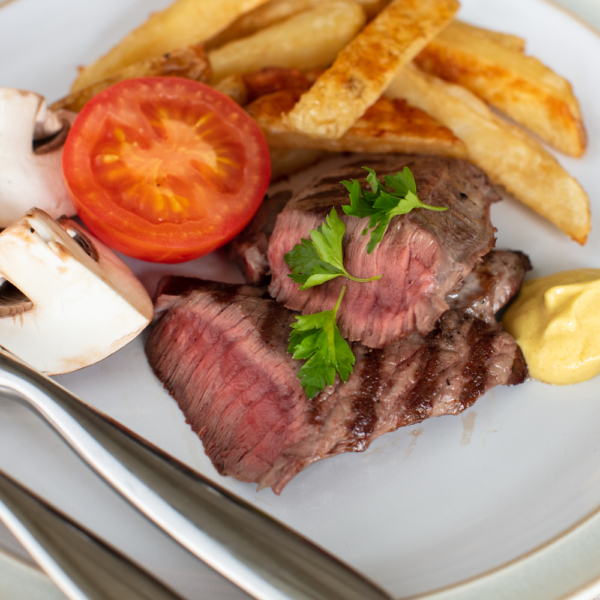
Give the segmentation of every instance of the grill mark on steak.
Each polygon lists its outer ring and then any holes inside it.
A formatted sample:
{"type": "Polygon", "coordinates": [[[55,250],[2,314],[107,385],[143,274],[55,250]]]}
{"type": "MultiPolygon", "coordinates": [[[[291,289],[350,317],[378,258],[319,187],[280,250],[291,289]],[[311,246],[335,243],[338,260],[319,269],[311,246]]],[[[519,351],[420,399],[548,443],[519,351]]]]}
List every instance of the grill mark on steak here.
{"type": "MultiPolygon", "coordinates": [[[[492,353],[492,346],[490,336],[487,332],[483,330],[483,321],[478,320],[474,320],[473,326],[469,332],[467,343],[471,350],[469,358],[463,370],[463,376],[466,382],[460,394],[460,400],[466,408],[470,406],[485,390],[488,373],[482,367],[489,359],[492,353]]],[[[465,319],[471,318],[465,315],[465,319]]]]}
{"type": "Polygon", "coordinates": [[[362,367],[360,387],[352,402],[352,411],[356,416],[349,426],[348,432],[353,440],[352,445],[353,450],[360,451],[366,448],[366,442],[373,432],[377,418],[375,407],[379,390],[382,383],[381,378],[381,372],[382,352],[374,349],[365,355],[362,367]]]}
{"type": "Polygon", "coordinates": [[[279,303],[274,302],[269,304],[268,310],[265,316],[261,321],[258,330],[265,344],[272,344],[275,331],[282,328],[282,324],[288,325],[289,317],[289,310],[279,303]]]}
{"type": "MultiPolygon", "coordinates": [[[[432,408],[431,400],[439,390],[439,382],[435,379],[435,375],[442,371],[440,363],[439,349],[435,343],[431,345],[424,345],[422,349],[421,361],[421,365],[416,374],[416,383],[408,395],[406,402],[406,414],[407,424],[412,424],[417,423],[427,418],[432,408]]],[[[435,342],[442,336],[441,326],[438,321],[434,330],[428,335],[428,339],[435,342]]]]}
{"type": "Polygon", "coordinates": [[[225,307],[229,306],[235,298],[237,294],[236,294],[235,290],[228,292],[215,292],[213,295],[215,302],[225,307]]]}
{"type": "Polygon", "coordinates": [[[479,169],[467,162],[450,158],[394,155],[370,155],[366,157],[354,157],[343,167],[321,178],[293,197],[278,217],[269,244],[268,256],[272,272],[270,294],[289,308],[310,314],[333,308],[343,285],[348,285],[345,300],[338,313],[338,325],[343,336],[351,341],[358,341],[377,349],[417,331],[424,335],[432,329],[437,319],[448,307],[445,298],[494,245],[494,230],[489,219],[489,204],[501,198],[479,169]],[[436,206],[447,206],[451,209],[442,213],[421,209],[393,218],[382,241],[369,256],[365,253],[369,237],[361,235],[369,220],[345,216],[340,207],[349,203],[347,190],[338,182],[344,179],[364,179],[363,163],[371,165],[380,177],[401,171],[404,166],[410,166],[416,181],[419,196],[423,202],[436,206]],[[359,278],[383,275],[376,285],[354,282],[338,278],[302,292],[288,276],[290,271],[284,261],[284,255],[321,223],[333,206],[347,227],[343,243],[345,268],[359,278]]]}

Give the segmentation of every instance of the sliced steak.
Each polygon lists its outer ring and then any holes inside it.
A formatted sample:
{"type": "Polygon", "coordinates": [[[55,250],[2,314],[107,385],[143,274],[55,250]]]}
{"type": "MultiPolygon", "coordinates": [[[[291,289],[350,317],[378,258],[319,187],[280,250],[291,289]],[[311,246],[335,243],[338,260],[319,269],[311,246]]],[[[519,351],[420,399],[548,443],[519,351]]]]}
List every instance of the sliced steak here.
{"type": "Polygon", "coordinates": [[[155,320],[161,317],[166,311],[170,309],[175,302],[193,292],[201,292],[220,291],[232,297],[236,295],[250,296],[262,298],[268,297],[266,286],[255,286],[244,284],[235,284],[203,280],[198,278],[168,275],[162,278],[159,282],[154,300],[155,314],[155,320]]]}
{"type": "Polygon", "coordinates": [[[269,242],[268,257],[272,273],[272,280],[269,290],[273,298],[290,308],[308,314],[333,308],[343,285],[348,285],[345,299],[340,309],[338,323],[343,336],[374,348],[383,347],[416,331],[424,335],[433,329],[436,321],[448,307],[445,298],[495,244],[494,230],[489,218],[490,203],[501,198],[482,171],[468,162],[449,158],[402,155],[370,155],[358,158],[352,157],[347,165],[317,179],[314,183],[291,199],[279,216],[269,242]],[[421,209],[393,218],[383,240],[370,256],[365,250],[370,236],[361,235],[369,220],[345,216],[340,206],[349,203],[348,193],[339,181],[346,179],[364,179],[363,164],[374,168],[380,178],[409,166],[415,178],[420,199],[430,205],[450,207],[448,211],[438,212],[421,209]],[[349,273],[362,279],[381,274],[383,279],[369,283],[357,283],[340,278],[302,292],[288,276],[290,271],[284,261],[284,255],[322,223],[333,205],[346,225],[344,240],[344,264],[349,273]]]}
{"type": "MultiPolygon", "coordinates": [[[[492,323],[496,323],[494,316],[500,310],[517,294],[527,271],[532,268],[528,256],[521,251],[501,250],[496,249],[485,255],[470,274],[451,292],[445,297],[451,309],[462,311],[492,323]]],[[[172,306],[174,302],[194,291],[204,292],[217,291],[226,293],[231,296],[238,295],[265,298],[269,297],[267,287],[263,285],[235,284],[211,281],[190,277],[167,275],[160,280],[154,299],[155,316],[159,317],[172,306]]],[[[270,216],[274,223],[276,213],[270,216]]]]}
{"type": "Polygon", "coordinates": [[[305,399],[304,436],[301,441],[291,444],[282,451],[273,465],[258,481],[260,487],[271,487],[278,493],[300,470],[317,461],[346,451],[363,451],[379,436],[403,426],[410,426],[430,417],[459,413],[469,407],[481,396],[496,385],[513,385],[523,382],[527,375],[527,368],[522,353],[513,338],[498,327],[458,311],[446,311],[438,321],[434,329],[426,337],[416,333],[382,349],[372,349],[359,344],[352,345],[356,360],[354,371],[346,383],[339,383],[332,389],[325,390],[311,401],[305,399]]]}
{"type": "Polygon", "coordinates": [[[446,301],[453,310],[464,310],[467,314],[477,317],[490,323],[496,323],[495,314],[513,298],[520,289],[526,273],[532,268],[528,256],[519,251],[499,250],[491,250],[468,276],[460,283],[458,287],[446,296],[446,301]]]}
{"type": "Polygon", "coordinates": [[[439,415],[460,413],[494,385],[522,383],[527,373],[524,359],[515,341],[496,324],[490,324],[460,311],[447,310],[426,336],[415,333],[380,350],[353,343],[356,360],[354,372],[345,384],[339,381],[308,401],[296,375],[302,363],[286,352],[294,313],[272,300],[236,294],[234,288],[202,291],[201,286],[175,299],[170,295],[170,305],[147,340],[146,351],[152,369],[178,402],[192,428],[200,436],[206,452],[219,472],[279,492],[295,474],[313,462],[347,451],[362,451],[381,434],[439,415]]]}
{"type": "Polygon", "coordinates": [[[283,209],[292,196],[292,192],[286,190],[267,195],[253,219],[244,230],[227,245],[228,256],[239,265],[246,280],[250,284],[258,285],[266,282],[270,274],[270,269],[267,257],[268,242],[274,228],[277,216],[283,209]]]}
{"type": "Polygon", "coordinates": [[[306,419],[307,400],[296,376],[301,363],[293,360],[286,351],[293,314],[275,301],[214,291],[210,292],[192,292],[174,303],[152,332],[146,346],[146,352],[151,366],[161,381],[178,402],[192,428],[201,438],[206,453],[220,473],[233,476],[243,481],[259,481],[271,467],[284,448],[301,440],[304,435],[303,424],[306,419]],[[295,431],[293,425],[297,418],[301,419],[295,431]]]}

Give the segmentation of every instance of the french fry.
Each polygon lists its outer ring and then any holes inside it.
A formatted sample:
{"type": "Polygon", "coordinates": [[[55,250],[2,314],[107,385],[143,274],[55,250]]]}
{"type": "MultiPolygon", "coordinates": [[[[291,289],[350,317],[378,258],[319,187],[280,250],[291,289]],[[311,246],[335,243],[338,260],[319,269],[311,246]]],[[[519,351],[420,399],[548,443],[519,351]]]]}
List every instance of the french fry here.
{"type": "Polygon", "coordinates": [[[415,59],[416,64],[422,69],[447,81],[462,85],[536,134],[553,147],[571,156],[579,157],[586,151],[586,134],[579,106],[569,83],[533,57],[525,56],[518,51],[497,43],[492,37],[474,34],[473,30],[465,24],[455,22],[437,36],[415,59]]]}
{"type": "Polygon", "coordinates": [[[115,83],[128,79],[139,77],[164,76],[176,76],[204,82],[209,81],[211,73],[210,65],[202,44],[198,44],[180,50],[176,50],[156,58],[142,61],[125,68],[110,76],[76,92],[70,94],[52,105],[51,110],[65,109],[77,112],[94,96],[115,83]]]}
{"type": "MultiPolygon", "coordinates": [[[[256,9],[240,17],[233,23],[218,35],[207,41],[206,46],[209,51],[230,42],[253,34],[260,30],[280,22],[295,15],[312,9],[322,4],[327,0],[270,0],[270,1],[256,9]]],[[[387,4],[389,0],[353,0],[361,6],[369,19],[373,17],[387,4]]]]}
{"type": "Polygon", "coordinates": [[[214,85],[214,88],[228,96],[241,106],[244,106],[248,101],[248,90],[243,78],[243,76],[235,74],[236,75],[231,75],[222,79],[214,85]]]}
{"type": "Polygon", "coordinates": [[[453,20],[434,40],[443,35],[445,30],[449,29],[457,34],[468,36],[470,38],[487,40],[516,52],[523,53],[525,50],[526,40],[515,35],[495,31],[468,24],[459,20],[453,20]]]}
{"type": "Polygon", "coordinates": [[[177,0],[164,10],[151,14],[147,21],[127,35],[123,40],[97,61],[82,69],[70,92],[76,92],[133,64],[181,48],[202,42],[218,33],[233,22],[239,16],[264,4],[266,0],[177,0]]]}
{"type": "Polygon", "coordinates": [[[336,140],[311,137],[293,130],[285,124],[282,114],[289,112],[293,107],[302,93],[302,89],[289,89],[262,96],[245,108],[262,129],[270,147],[324,150],[332,152],[344,152],[387,153],[385,152],[436,154],[462,158],[466,157],[466,146],[448,128],[441,125],[423,111],[410,107],[405,101],[381,98],[373,105],[364,114],[345,135],[336,140]]]}
{"type": "Polygon", "coordinates": [[[340,138],[381,95],[395,75],[445,26],[451,21],[459,6],[457,0],[393,0],[350,44],[340,52],[332,67],[325,72],[288,115],[289,122],[294,129],[309,135],[333,139],[340,138]]]}
{"type": "Polygon", "coordinates": [[[317,150],[288,148],[279,148],[269,147],[271,159],[271,182],[276,181],[299,171],[310,166],[326,156],[326,152],[317,150]]]}
{"type": "Polygon", "coordinates": [[[516,198],[553,223],[565,233],[581,244],[585,244],[590,228],[590,214],[588,197],[582,188],[539,143],[515,125],[510,124],[494,114],[483,101],[464,88],[424,73],[411,63],[393,81],[385,94],[392,98],[402,98],[430,114],[452,130],[466,145],[470,160],[482,168],[494,182],[500,184],[516,198]]]}
{"type": "Polygon", "coordinates": [[[230,43],[209,53],[209,57],[213,71],[213,82],[232,74],[243,74],[259,70],[265,67],[295,67],[305,69],[326,66],[332,62],[340,50],[353,38],[363,26],[366,18],[363,10],[358,4],[347,0],[337,0],[321,4],[312,10],[299,14],[282,22],[261,30],[254,35],[230,43]]]}
{"type": "Polygon", "coordinates": [[[248,101],[249,103],[262,96],[283,90],[296,90],[307,91],[324,71],[318,68],[305,71],[295,68],[275,68],[271,67],[255,72],[244,75],[243,78],[247,89],[248,101]]]}

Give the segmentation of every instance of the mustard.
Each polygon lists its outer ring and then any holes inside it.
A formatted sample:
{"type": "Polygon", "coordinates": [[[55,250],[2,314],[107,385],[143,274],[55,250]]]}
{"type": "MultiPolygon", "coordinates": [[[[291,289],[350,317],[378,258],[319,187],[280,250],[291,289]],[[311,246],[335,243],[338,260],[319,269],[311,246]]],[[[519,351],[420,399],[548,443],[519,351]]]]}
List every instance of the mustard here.
{"type": "Polygon", "coordinates": [[[531,376],[544,382],[563,385],[585,381],[600,373],[600,269],[581,269],[561,272],[545,277],[526,281],[515,301],[506,312],[502,321],[504,327],[516,340],[524,354],[531,376]]]}

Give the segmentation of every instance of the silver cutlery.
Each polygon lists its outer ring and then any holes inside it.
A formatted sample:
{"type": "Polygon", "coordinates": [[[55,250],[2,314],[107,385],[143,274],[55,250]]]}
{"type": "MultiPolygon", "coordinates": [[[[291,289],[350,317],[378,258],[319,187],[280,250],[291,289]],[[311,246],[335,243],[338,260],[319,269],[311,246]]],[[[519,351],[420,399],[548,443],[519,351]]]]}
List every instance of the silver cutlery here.
{"type": "Polygon", "coordinates": [[[0,470],[0,518],[22,545],[65,595],[71,600],[181,600],[181,598],[135,564],[24,488],[0,470]]]}
{"type": "Polygon", "coordinates": [[[31,368],[0,346],[0,393],[31,408],[59,433],[70,446],[86,463],[141,512],[189,551],[251,595],[261,600],[390,600],[390,596],[360,574],[306,539],[186,466],[75,396],[55,382],[31,368]]]}

